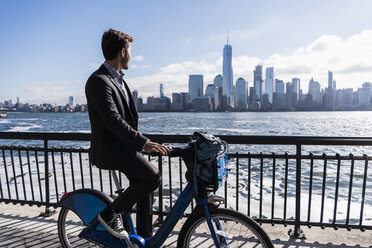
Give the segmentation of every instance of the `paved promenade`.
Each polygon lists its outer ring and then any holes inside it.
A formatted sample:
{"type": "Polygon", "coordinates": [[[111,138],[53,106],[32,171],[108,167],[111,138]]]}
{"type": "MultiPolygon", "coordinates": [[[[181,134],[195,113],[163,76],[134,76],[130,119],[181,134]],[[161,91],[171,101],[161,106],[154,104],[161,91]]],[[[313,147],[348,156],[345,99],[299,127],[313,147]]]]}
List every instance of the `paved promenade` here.
{"type": "MultiPolygon", "coordinates": [[[[32,207],[0,203],[0,247],[60,247],[57,231],[58,208],[56,214],[47,218],[37,217],[45,208],[32,207]]],[[[273,227],[270,225],[262,225],[272,239],[275,247],[291,248],[298,247],[325,247],[348,248],[356,247],[363,248],[372,248],[372,231],[363,232],[356,230],[349,231],[341,229],[337,231],[332,229],[308,228],[304,227],[303,231],[306,235],[307,239],[303,240],[290,239],[287,232],[290,227],[286,227],[279,225],[273,227]]],[[[177,236],[181,225],[178,225],[176,230],[172,233],[163,247],[176,247],[177,236]]]]}

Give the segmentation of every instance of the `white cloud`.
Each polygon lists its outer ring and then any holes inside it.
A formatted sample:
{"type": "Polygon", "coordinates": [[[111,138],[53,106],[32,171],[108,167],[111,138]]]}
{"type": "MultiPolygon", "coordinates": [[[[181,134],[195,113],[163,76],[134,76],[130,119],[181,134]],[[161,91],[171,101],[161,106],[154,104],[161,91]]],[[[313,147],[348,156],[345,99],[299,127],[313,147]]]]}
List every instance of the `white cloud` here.
{"type": "Polygon", "coordinates": [[[169,74],[178,74],[182,73],[197,74],[210,73],[208,72],[216,71],[216,64],[211,64],[205,63],[207,62],[203,60],[199,62],[189,61],[183,61],[185,62],[171,64],[167,66],[160,69],[161,72],[169,74]]]}
{"type": "Polygon", "coordinates": [[[313,77],[321,83],[324,88],[327,84],[327,71],[330,70],[334,72],[334,77],[336,80],[337,88],[359,88],[364,81],[372,81],[372,49],[372,30],[365,30],[358,34],[353,35],[345,39],[338,36],[322,36],[307,46],[298,48],[293,54],[285,56],[278,54],[273,54],[264,61],[264,66],[274,66],[276,77],[288,81],[293,77],[297,77],[301,79],[301,86],[306,93],[310,78],[313,77]]]}
{"type": "Polygon", "coordinates": [[[75,103],[86,103],[84,89],[82,82],[79,80],[76,81],[70,81],[48,82],[36,83],[32,84],[24,85],[24,88],[27,94],[26,93],[25,99],[21,102],[26,102],[38,104],[43,103],[49,103],[53,104],[55,103],[59,105],[66,104],[68,103],[68,97],[73,95],[75,103]],[[71,88],[76,84],[82,85],[81,89],[76,90],[71,88]]]}
{"type": "Polygon", "coordinates": [[[137,89],[140,96],[146,98],[150,96],[159,96],[159,87],[160,83],[164,83],[165,94],[171,97],[171,93],[176,92],[188,92],[188,78],[190,74],[202,74],[204,77],[204,85],[206,85],[213,82],[214,77],[218,74],[217,71],[219,71],[221,67],[222,60],[217,62],[213,64],[207,63],[205,60],[197,62],[191,61],[186,61],[178,63],[174,63],[159,69],[159,72],[152,75],[131,78],[127,80],[132,90],[137,89]]]}
{"type": "MultiPolygon", "coordinates": [[[[234,81],[239,77],[244,77],[252,87],[253,71],[256,65],[262,62],[264,69],[273,65],[276,78],[289,82],[294,77],[300,78],[302,91],[307,93],[308,83],[311,77],[320,82],[323,88],[327,86],[327,70],[333,71],[337,84],[337,88],[358,88],[366,81],[372,81],[372,30],[365,30],[360,33],[344,38],[338,36],[324,35],[310,43],[297,48],[290,54],[286,51],[275,53],[266,58],[261,59],[247,55],[233,56],[234,81]]],[[[140,96],[145,98],[149,96],[159,96],[159,85],[163,82],[165,89],[165,94],[170,97],[172,92],[183,92],[188,91],[188,75],[193,74],[202,74],[204,78],[204,88],[208,84],[212,83],[215,76],[222,73],[222,54],[219,54],[218,58],[214,57],[211,61],[182,61],[170,64],[159,69],[153,74],[130,78],[127,81],[132,90],[138,90],[140,96]]],[[[81,103],[85,102],[84,85],[80,82],[79,90],[75,87],[71,87],[72,81],[62,81],[58,82],[40,83],[25,86],[28,101],[37,103],[44,102],[63,104],[67,102],[68,96],[73,95],[77,102],[81,103]]],[[[146,69],[149,65],[137,65],[135,70],[146,69]]],[[[136,61],[144,61],[144,56],[136,56],[136,61]]],[[[99,64],[91,63],[91,68],[98,68],[99,64]]]]}
{"type": "Polygon", "coordinates": [[[139,56],[135,56],[131,59],[134,61],[144,61],[144,56],[142,55],[137,55],[139,56]]]}
{"type": "MultiPolygon", "coordinates": [[[[234,81],[239,77],[245,78],[252,87],[253,75],[253,71],[256,65],[262,62],[264,67],[264,77],[266,67],[274,66],[275,78],[284,80],[286,82],[296,77],[301,79],[301,87],[306,94],[308,83],[311,77],[320,82],[323,88],[327,86],[327,80],[328,70],[333,71],[337,84],[337,88],[359,88],[364,81],[372,81],[372,30],[365,30],[358,34],[353,35],[347,38],[343,38],[338,36],[324,35],[307,45],[298,48],[290,54],[283,55],[279,53],[275,53],[263,60],[248,55],[234,56],[233,61],[234,81]]],[[[193,74],[204,74],[204,88],[208,84],[213,82],[213,78],[218,74],[222,73],[222,54],[218,59],[210,64],[205,61],[186,61],[170,64],[167,66],[160,68],[158,73],[151,75],[127,79],[133,89],[137,89],[141,97],[155,96],[159,96],[159,84],[163,82],[166,95],[171,96],[172,92],[188,91],[188,75],[193,74]]]]}

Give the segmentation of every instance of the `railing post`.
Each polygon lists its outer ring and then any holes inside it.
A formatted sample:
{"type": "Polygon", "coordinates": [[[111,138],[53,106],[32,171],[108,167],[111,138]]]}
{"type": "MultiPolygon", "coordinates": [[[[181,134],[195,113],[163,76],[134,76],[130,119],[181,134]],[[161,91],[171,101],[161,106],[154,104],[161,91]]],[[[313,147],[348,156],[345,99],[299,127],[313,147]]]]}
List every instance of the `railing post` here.
{"type": "Polygon", "coordinates": [[[296,204],[295,215],[295,219],[294,224],[295,222],[294,230],[290,229],[288,233],[291,237],[296,239],[298,238],[302,239],[306,239],[305,235],[304,235],[300,225],[301,211],[301,145],[297,143],[296,148],[296,204]]]}
{"type": "MultiPolygon", "coordinates": [[[[160,226],[162,223],[164,218],[163,205],[163,185],[162,181],[163,181],[162,179],[158,190],[159,194],[159,212],[158,217],[155,222],[154,225],[155,226],[160,226]]],[[[163,170],[162,157],[160,154],[158,157],[158,166],[159,172],[161,177],[163,177],[163,170]]]]}
{"type": "Polygon", "coordinates": [[[45,191],[46,203],[46,207],[45,212],[41,212],[39,216],[43,217],[47,217],[51,216],[57,212],[54,210],[50,210],[49,206],[50,200],[50,194],[49,175],[49,168],[48,145],[48,140],[46,139],[44,139],[44,156],[45,174],[45,191]]]}

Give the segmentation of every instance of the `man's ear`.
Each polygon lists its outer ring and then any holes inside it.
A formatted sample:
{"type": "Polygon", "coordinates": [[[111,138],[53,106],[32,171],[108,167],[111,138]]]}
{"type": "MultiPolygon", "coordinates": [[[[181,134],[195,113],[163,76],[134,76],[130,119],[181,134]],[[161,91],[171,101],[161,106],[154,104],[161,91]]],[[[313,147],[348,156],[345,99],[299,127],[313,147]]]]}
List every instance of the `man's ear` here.
{"type": "Polygon", "coordinates": [[[126,52],[125,48],[123,48],[120,50],[120,54],[123,58],[126,52]]]}

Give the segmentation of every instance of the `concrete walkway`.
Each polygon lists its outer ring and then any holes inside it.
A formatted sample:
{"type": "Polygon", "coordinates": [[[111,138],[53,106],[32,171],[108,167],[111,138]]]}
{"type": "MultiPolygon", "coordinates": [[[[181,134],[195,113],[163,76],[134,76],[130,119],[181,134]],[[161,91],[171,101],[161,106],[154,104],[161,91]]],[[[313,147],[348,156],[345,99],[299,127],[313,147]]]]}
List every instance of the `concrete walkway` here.
{"type": "MultiPolygon", "coordinates": [[[[0,203],[0,247],[60,247],[57,231],[58,208],[56,214],[50,217],[44,218],[38,216],[45,208],[32,207],[0,203]]],[[[358,230],[349,231],[342,229],[336,231],[328,228],[323,230],[315,227],[310,229],[304,226],[303,230],[306,235],[307,239],[303,240],[290,239],[287,233],[290,227],[286,227],[279,225],[273,227],[270,225],[264,225],[262,226],[272,239],[275,247],[291,248],[294,247],[325,247],[348,248],[356,247],[365,248],[372,248],[372,231],[362,232],[358,230]]],[[[168,238],[164,247],[176,247],[177,239],[181,225],[184,220],[183,219],[174,232],[168,238]]]]}

